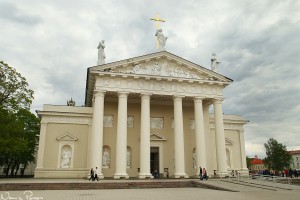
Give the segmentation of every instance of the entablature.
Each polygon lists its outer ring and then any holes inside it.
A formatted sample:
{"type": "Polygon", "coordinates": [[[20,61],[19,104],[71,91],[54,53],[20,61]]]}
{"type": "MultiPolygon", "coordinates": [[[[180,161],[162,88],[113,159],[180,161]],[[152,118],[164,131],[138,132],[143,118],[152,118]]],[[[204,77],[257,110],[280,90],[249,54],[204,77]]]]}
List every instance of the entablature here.
{"type": "Polygon", "coordinates": [[[160,95],[172,95],[170,96],[182,95],[188,97],[192,97],[201,96],[204,98],[221,98],[223,97],[222,93],[223,85],[215,84],[210,84],[206,82],[200,83],[197,81],[192,82],[183,80],[182,81],[172,80],[172,81],[163,78],[159,80],[152,78],[135,78],[135,76],[110,76],[106,74],[101,75],[103,76],[98,76],[96,82],[94,89],[95,91],[99,90],[103,90],[108,91],[117,92],[142,93],[146,92],[148,93],[160,95]]]}

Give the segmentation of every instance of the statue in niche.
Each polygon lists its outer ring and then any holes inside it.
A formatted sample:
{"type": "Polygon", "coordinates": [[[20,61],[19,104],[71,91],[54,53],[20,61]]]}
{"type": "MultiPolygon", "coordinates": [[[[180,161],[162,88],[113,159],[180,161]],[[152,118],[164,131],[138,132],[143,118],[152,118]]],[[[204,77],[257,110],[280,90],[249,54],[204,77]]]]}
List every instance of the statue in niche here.
{"type": "Polygon", "coordinates": [[[196,153],[194,151],[193,156],[193,168],[196,168],[196,153]]]}
{"type": "Polygon", "coordinates": [[[103,152],[102,165],[103,166],[109,166],[110,160],[110,156],[108,150],[105,148],[103,152]]]}
{"type": "Polygon", "coordinates": [[[212,54],[211,63],[211,69],[212,71],[216,71],[217,70],[217,66],[222,62],[218,61],[217,57],[216,59],[216,54],[214,53],[212,54]]]}
{"type": "Polygon", "coordinates": [[[100,43],[99,41],[99,44],[97,48],[98,50],[98,60],[97,65],[100,65],[105,64],[105,58],[106,58],[105,56],[104,49],[106,45],[105,46],[105,42],[103,39],[100,43]]]}
{"type": "Polygon", "coordinates": [[[71,148],[65,147],[63,151],[62,150],[61,161],[61,167],[64,168],[68,168],[70,167],[71,155],[71,148]]]}
{"type": "Polygon", "coordinates": [[[158,29],[160,30],[157,30],[155,36],[157,36],[158,43],[158,47],[160,51],[161,51],[165,50],[165,46],[167,38],[167,37],[164,36],[162,32],[162,29],[158,29]]]}
{"type": "Polygon", "coordinates": [[[130,167],[131,165],[131,154],[129,149],[127,149],[127,167],[130,167]]]}

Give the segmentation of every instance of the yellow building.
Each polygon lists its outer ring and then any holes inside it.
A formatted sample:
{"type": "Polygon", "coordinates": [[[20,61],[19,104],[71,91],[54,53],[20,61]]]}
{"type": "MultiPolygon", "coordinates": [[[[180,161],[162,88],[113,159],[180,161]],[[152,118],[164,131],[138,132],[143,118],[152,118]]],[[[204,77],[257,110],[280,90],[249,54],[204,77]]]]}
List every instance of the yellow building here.
{"type": "Polygon", "coordinates": [[[90,169],[97,167],[99,177],[127,178],[131,177],[152,178],[154,170],[164,177],[168,175],[175,178],[192,177],[199,174],[199,167],[206,168],[209,175],[213,175],[214,169],[219,174],[234,170],[247,173],[243,126],[248,122],[240,116],[234,115],[224,115],[222,109],[223,89],[230,84],[232,80],[215,72],[165,51],[155,53],[88,68],[87,73],[85,101],[85,107],[44,105],[43,110],[37,111],[41,119],[41,127],[37,163],[35,178],[77,178],[88,177],[90,169]],[[213,107],[213,113],[209,113],[209,107],[213,107]]]}

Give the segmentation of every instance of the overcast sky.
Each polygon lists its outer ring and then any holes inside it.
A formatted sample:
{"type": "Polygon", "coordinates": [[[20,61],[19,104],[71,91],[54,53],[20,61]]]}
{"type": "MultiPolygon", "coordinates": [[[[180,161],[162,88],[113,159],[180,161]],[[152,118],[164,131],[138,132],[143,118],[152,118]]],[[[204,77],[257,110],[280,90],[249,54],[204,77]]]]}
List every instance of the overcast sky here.
{"type": "Polygon", "coordinates": [[[67,99],[73,97],[78,105],[84,105],[86,74],[86,69],[97,64],[97,45],[100,40],[105,39],[107,45],[105,50],[107,63],[150,53],[156,52],[155,27],[155,22],[148,20],[159,12],[161,17],[166,21],[161,27],[168,38],[166,46],[167,51],[210,69],[210,60],[212,52],[216,52],[218,58],[221,62],[217,71],[235,81],[224,90],[223,112],[227,114],[238,114],[250,121],[245,127],[246,155],[251,156],[258,155],[264,158],[265,152],[263,144],[270,138],[274,138],[279,142],[287,146],[288,150],[300,149],[300,38],[300,1],[296,0],[171,0],[164,1],[146,0],[88,0],[84,1],[72,0],[53,0],[49,1],[31,0],[0,0],[0,59],[16,69],[28,80],[29,86],[35,92],[32,110],[41,110],[43,104],[52,104],[65,105],[67,99]]]}

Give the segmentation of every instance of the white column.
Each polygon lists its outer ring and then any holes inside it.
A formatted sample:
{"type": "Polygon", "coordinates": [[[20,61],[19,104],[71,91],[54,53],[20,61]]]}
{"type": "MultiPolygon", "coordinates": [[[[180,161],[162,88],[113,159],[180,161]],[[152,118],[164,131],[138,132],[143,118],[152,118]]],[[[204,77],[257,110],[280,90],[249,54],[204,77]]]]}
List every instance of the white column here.
{"type": "Polygon", "coordinates": [[[43,168],[44,158],[45,147],[46,137],[47,124],[45,123],[41,123],[40,133],[39,138],[38,155],[37,160],[37,164],[36,169],[43,168]]]}
{"type": "Polygon", "coordinates": [[[248,173],[248,170],[246,160],[245,147],[244,134],[244,130],[241,130],[239,131],[240,135],[240,145],[241,153],[242,169],[243,171],[247,171],[248,173]]]}
{"type": "Polygon", "coordinates": [[[205,141],[204,122],[203,111],[202,102],[203,98],[199,97],[195,97],[194,99],[194,103],[195,123],[195,129],[196,149],[196,161],[197,165],[196,166],[197,170],[196,175],[198,175],[200,170],[200,166],[203,168],[207,168],[206,165],[206,149],[205,145],[206,139],[205,141]]]}
{"type": "Polygon", "coordinates": [[[217,160],[217,170],[219,174],[227,172],[226,155],[225,138],[223,121],[222,102],[223,101],[219,99],[215,99],[214,102],[214,108],[215,122],[216,140],[217,160]]]}
{"type": "Polygon", "coordinates": [[[127,103],[128,93],[124,92],[120,92],[118,95],[118,114],[117,131],[116,152],[116,171],[114,175],[114,179],[126,178],[130,178],[129,177],[126,171],[127,169],[127,103]]]}
{"type": "Polygon", "coordinates": [[[96,166],[98,169],[98,177],[100,178],[104,178],[103,174],[102,173],[102,169],[103,139],[103,128],[104,108],[104,100],[105,92],[103,91],[95,91],[94,94],[94,103],[92,125],[91,136],[90,167],[91,168],[95,169],[96,166]]]}
{"type": "Polygon", "coordinates": [[[214,167],[213,166],[213,160],[215,160],[216,159],[215,154],[213,156],[212,152],[215,152],[215,145],[212,145],[212,137],[210,131],[210,121],[209,112],[210,104],[205,104],[207,105],[203,105],[203,110],[204,124],[204,128],[206,143],[205,142],[206,150],[206,170],[208,174],[213,174],[214,167]]]}
{"type": "Polygon", "coordinates": [[[153,178],[152,174],[150,172],[150,94],[141,94],[141,122],[140,143],[140,169],[139,178],[153,178]]]}
{"type": "Polygon", "coordinates": [[[183,117],[182,104],[182,100],[183,96],[174,96],[173,100],[174,102],[174,139],[175,167],[175,171],[174,175],[176,179],[177,178],[183,177],[188,178],[187,174],[185,172],[185,167],[184,148],[184,142],[183,123],[183,117]]]}

